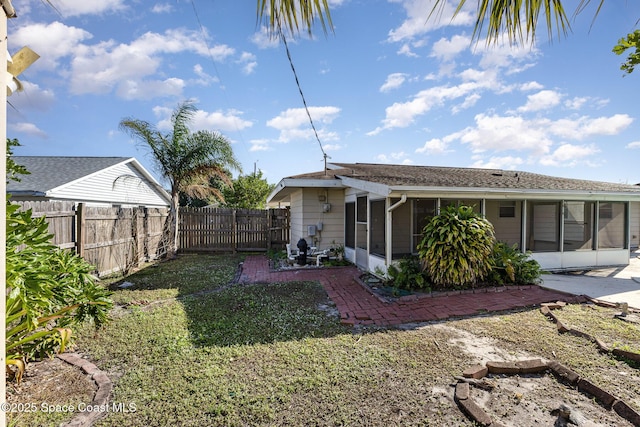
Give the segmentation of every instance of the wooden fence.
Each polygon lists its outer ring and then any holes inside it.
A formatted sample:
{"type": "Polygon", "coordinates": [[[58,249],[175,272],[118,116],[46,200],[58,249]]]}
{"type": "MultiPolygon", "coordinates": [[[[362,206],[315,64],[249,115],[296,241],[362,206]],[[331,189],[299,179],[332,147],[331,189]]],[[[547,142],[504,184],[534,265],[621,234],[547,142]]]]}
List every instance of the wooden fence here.
{"type": "MultiPolygon", "coordinates": [[[[34,217],[45,217],[49,227],[49,231],[53,236],[52,243],[62,248],[74,250],[87,261],[96,267],[96,273],[100,276],[116,272],[125,272],[143,262],[159,258],[166,253],[167,244],[166,233],[168,209],[148,208],[125,208],[91,207],[81,203],[52,201],[54,202],[18,202],[23,210],[31,209],[34,217]]],[[[186,252],[221,251],[265,251],[270,248],[283,249],[289,240],[289,209],[256,210],[196,208],[180,208],[180,250],[186,252]]]]}
{"type": "Polygon", "coordinates": [[[289,240],[289,209],[256,210],[246,209],[206,208],[181,208],[179,219],[180,250],[196,252],[207,251],[265,251],[269,249],[283,249],[289,240]]]}
{"type": "Polygon", "coordinates": [[[33,217],[45,217],[49,227],[49,231],[53,236],[52,243],[62,248],[72,249],[96,268],[96,273],[100,276],[120,271],[125,272],[145,261],[157,259],[165,253],[166,243],[163,238],[168,209],[146,208],[91,207],[81,203],[53,201],[55,202],[19,202],[23,211],[31,208],[33,217]]]}

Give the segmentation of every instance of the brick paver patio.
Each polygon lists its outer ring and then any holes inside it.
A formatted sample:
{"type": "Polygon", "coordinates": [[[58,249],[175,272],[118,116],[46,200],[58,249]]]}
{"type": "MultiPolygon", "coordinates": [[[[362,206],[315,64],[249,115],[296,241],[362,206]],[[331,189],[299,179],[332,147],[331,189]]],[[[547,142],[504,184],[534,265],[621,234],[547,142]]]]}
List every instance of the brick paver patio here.
{"type": "Polygon", "coordinates": [[[501,311],[537,305],[542,303],[561,300],[571,302],[581,301],[582,297],[575,297],[559,292],[544,289],[534,285],[518,287],[514,286],[476,290],[475,293],[465,293],[442,295],[411,300],[401,300],[393,302],[385,302],[367,290],[358,279],[362,272],[354,266],[342,267],[309,268],[292,270],[274,271],[270,269],[268,259],[264,256],[248,256],[244,262],[239,280],[244,283],[266,283],[296,281],[319,281],[339,311],[342,323],[368,325],[395,325],[446,319],[452,317],[468,316],[486,312],[501,311]]]}

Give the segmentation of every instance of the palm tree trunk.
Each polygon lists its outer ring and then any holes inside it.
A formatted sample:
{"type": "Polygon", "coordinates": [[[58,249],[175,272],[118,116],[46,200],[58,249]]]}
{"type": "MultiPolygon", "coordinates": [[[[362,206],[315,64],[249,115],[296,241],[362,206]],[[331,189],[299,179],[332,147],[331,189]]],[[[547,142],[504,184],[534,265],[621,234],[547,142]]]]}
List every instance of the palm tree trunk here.
{"type": "Polygon", "coordinates": [[[179,244],[178,244],[179,204],[179,192],[176,190],[172,192],[172,197],[170,209],[170,222],[169,235],[171,239],[168,251],[166,256],[170,259],[175,257],[177,253],[179,244]]]}

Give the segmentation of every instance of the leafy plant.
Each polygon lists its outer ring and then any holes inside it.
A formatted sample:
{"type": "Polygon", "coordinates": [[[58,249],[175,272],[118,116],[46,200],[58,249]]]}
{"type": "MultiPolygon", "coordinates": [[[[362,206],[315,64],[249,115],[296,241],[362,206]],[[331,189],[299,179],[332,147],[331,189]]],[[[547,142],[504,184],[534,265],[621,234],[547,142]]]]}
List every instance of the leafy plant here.
{"type": "Polygon", "coordinates": [[[387,274],[394,287],[402,289],[422,289],[429,288],[430,284],[422,268],[420,259],[416,257],[404,257],[395,264],[390,265],[387,270],[387,274]]]}
{"type": "Polygon", "coordinates": [[[492,255],[493,263],[492,271],[489,276],[489,281],[500,285],[509,283],[514,284],[531,284],[539,282],[542,271],[539,264],[536,260],[530,258],[530,252],[524,253],[519,250],[516,245],[510,246],[503,242],[497,242],[494,246],[492,255]]]}
{"type": "Polygon", "coordinates": [[[446,288],[453,288],[472,287],[487,276],[491,269],[491,260],[492,249],[495,241],[493,225],[487,220],[474,212],[471,206],[448,206],[438,215],[433,217],[423,229],[423,236],[418,246],[418,252],[425,268],[433,284],[446,288]]]}
{"type": "MultiPolygon", "coordinates": [[[[6,365],[13,367],[11,371],[19,382],[30,359],[64,351],[72,339],[72,329],[86,320],[92,320],[97,328],[107,320],[108,311],[112,306],[108,291],[97,285],[91,273],[95,268],[75,254],[52,245],[47,223],[44,218],[33,218],[31,210],[19,211],[19,205],[10,203],[7,198],[6,219],[6,365]]],[[[11,169],[13,163],[7,163],[11,169]]]]}

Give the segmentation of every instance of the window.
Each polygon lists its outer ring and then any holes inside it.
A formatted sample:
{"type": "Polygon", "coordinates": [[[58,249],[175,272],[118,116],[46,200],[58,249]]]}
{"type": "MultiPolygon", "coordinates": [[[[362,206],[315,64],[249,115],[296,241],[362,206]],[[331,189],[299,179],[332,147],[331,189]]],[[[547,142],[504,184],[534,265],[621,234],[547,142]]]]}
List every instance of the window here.
{"type": "Polygon", "coordinates": [[[367,197],[365,196],[361,196],[357,198],[357,222],[364,223],[368,222],[367,221],[367,197]]]}
{"type": "Polygon", "coordinates": [[[345,204],[345,247],[355,248],[355,244],[356,208],[356,202],[349,202],[345,204]]]}
{"type": "Polygon", "coordinates": [[[598,211],[599,215],[598,228],[598,249],[622,249],[627,248],[626,229],[627,225],[626,210],[626,203],[620,202],[612,202],[608,203],[600,203],[598,211]]]}
{"type": "Polygon", "coordinates": [[[386,206],[385,200],[378,200],[370,202],[370,241],[369,250],[371,254],[374,254],[384,256],[386,252],[385,238],[386,206]]]}
{"type": "Polygon", "coordinates": [[[563,217],[564,229],[563,251],[586,250],[593,250],[593,236],[595,213],[595,202],[568,201],[564,203],[564,213],[563,217]]]}
{"type": "Polygon", "coordinates": [[[560,231],[560,204],[557,202],[532,202],[528,203],[527,221],[528,237],[527,250],[539,252],[552,252],[559,251],[560,241],[559,237],[560,231]]]}
{"type": "Polygon", "coordinates": [[[437,199],[416,199],[413,204],[413,246],[414,250],[417,250],[417,246],[422,237],[422,232],[427,223],[436,214],[437,208],[437,199]]]}
{"type": "Polygon", "coordinates": [[[499,217],[502,218],[515,218],[516,214],[516,202],[514,201],[503,201],[505,202],[500,202],[499,209],[499,217]]]}

